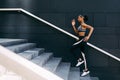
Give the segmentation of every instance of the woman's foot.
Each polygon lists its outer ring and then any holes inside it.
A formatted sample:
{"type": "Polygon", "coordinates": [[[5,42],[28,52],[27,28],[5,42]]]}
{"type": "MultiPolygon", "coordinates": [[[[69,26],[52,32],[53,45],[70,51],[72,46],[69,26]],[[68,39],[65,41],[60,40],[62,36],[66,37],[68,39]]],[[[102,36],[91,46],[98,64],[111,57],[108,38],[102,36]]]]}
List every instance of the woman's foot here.
{"type": "Polygon", "coordinates": [[[88,70],[83,70],[83,73],[81,75],[82,77],[87,75],[91,72],[88,70]]]}
{"type": "Polygon", "coordinates": [[[76,67],[77,67],[84,63],[85,62],[81,59],[79,59],[77,65],[76,63],[76,67]]]}

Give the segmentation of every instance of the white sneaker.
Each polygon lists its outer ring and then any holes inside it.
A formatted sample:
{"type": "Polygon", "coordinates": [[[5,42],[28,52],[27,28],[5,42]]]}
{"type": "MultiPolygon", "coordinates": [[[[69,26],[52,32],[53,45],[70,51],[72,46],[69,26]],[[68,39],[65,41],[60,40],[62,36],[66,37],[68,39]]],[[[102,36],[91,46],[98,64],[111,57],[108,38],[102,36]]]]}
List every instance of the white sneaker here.
{"type": "Polygon", "coordinates": [[[87,75],[91,72],[89,71],[83,71],[83,73],[81,75],[82,77],[87,75]]]}
{"type": "Polygon", "coordinates": [[[78,61],[78,63],[76,64],[76,68],[77,67],[84,63],[84,61],[78,61]]]}

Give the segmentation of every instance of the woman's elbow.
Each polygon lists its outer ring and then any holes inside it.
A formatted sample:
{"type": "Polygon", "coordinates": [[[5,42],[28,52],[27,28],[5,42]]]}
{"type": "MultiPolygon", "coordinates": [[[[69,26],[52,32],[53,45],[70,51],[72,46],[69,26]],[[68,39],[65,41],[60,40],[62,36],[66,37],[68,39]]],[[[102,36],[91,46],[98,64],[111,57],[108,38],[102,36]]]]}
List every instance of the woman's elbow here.
{"type": "Polygon", "coordinates": [[[91,25],[91,29],[93,32],[94,29],[91,25]]]}
{"type": "Polygon", "coordinates": [[[94,30],[93,26],[92,29],[94,30]]]}

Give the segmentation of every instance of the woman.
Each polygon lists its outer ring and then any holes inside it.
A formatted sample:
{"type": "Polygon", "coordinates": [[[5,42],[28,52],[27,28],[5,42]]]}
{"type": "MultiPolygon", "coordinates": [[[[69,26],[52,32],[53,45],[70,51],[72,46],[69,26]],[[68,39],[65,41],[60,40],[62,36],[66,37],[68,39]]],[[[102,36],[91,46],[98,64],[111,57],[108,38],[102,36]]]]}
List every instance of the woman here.
{"type": "Polygon", "coordinates": [[[76,66],[78,67],[79,66],[84,63],[85,69],[84,68],[83,72],[81,76],[84,76],[90,73],[89,69],[88,71],[86,60],[84,52],[85,54],[87,51],[87,42],[91,36],[93,32],[94,28],[92,26],[88,25],[85,23],[88,19],[88,17],[86,16],[79,15],[78,17],[78,21],[80,24],[80,25],[77,29],[75,25],[76,23],[74,18],[72,21],[72,26],[75,32],[78,36],[80,40],[82,39],[84,40],[80,43],[71,47],[73,48],[71,50],[73,54],[77,60],[78,62],[76,66]],[[78,48],[79,48],[81,53],[78,55],[76,54],[78,53],[73,52],[78,48]],[[86,35],[86,29],[89,29],[89,32],[87,36],[86,35]]]}

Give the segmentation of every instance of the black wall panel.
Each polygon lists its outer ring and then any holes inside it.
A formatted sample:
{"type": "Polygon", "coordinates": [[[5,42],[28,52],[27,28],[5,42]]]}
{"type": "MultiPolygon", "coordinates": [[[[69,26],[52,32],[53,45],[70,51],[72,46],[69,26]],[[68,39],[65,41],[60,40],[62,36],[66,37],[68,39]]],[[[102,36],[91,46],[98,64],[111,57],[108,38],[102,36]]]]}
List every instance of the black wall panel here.
{"type": "Polygon", "coordinates": [[[106,25],[106,14],[102,13],[96,14],[98,13],[94,14],[94,26],[97,27],[105,27],[106,25]]]}
{"type": "MultiPolygon", "coordinates": [[[[120,4],[119,6],[120,1],[118,0],[1,0],[0,3],[0,8],[22,8],[52,23],[57,26],[73,34],[75,34],[72,28],[71,23],[71,21],[74,17],[77,20],[77,17],[79,14],[88,15],[89,19],[87,23],[95,28],[94,32],[92,36],[89,41],[91,43],[101,48],[110,49],[120,49],[120,22],[120,4]]],[[[27,39],[31,42],[36,42],[38,47],[43,47],[48,51],[53,52],[55,56],[64,58],[63,59],[63,61],[69,61],[73,63],[71,64],[75,64],[73,57],[70,53],[70,48],[71,46],[76,40],[60,32],[53,28],[26,15],[21,13],[13,12],[0,12],[0,37],[3,38],[20,38],[27,39]]],[[[118,62],[91,48],[90,47],[89,54],[86,54],[88,61],[89,67],[109,67],[109,66],[113,67],[116,66],[118,70],[120,65],[119,66],[118,62]],[[113,64],[114,66],[113,66],[109,64],[113,64]]],[[[77,23],[76,21],[76,26],[79,26],[78,21],[77,23]]]]}
{"type": "Polygon", "coordinates": [[[120,14],[118,13],[116,14],[108,14],[107,17],[107,26],[110,26],[115,27],[116,26],[120,26],[120,14]]]}

